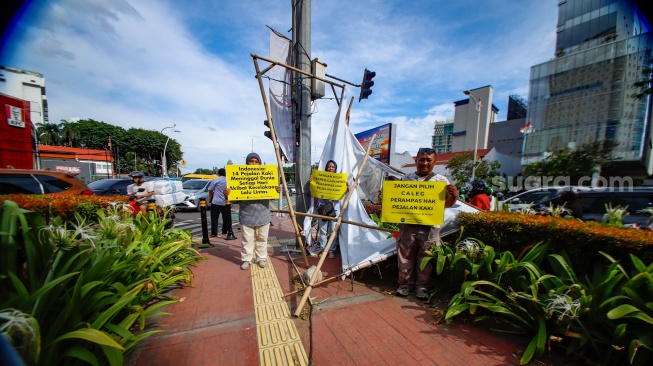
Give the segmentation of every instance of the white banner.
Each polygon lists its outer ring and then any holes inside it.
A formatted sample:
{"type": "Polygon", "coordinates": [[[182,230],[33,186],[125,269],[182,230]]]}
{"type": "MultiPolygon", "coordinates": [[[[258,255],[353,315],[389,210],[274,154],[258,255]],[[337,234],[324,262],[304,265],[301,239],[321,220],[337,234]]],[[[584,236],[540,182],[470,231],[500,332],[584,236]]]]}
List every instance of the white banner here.
{"type": "MultiPolygon", "coordinates": [[[[270,111],[275,132],[280,147],[288,162],[294,162],[295,158],[295,131],[292,121],[292,87],[291,72],[286,67],[276,66],[269,71],[269,89],[270,111]]],[[[274,31],[270,29],[270,59],[283,63],[287,65],[291,65],[291,41],[274,31]]]]}

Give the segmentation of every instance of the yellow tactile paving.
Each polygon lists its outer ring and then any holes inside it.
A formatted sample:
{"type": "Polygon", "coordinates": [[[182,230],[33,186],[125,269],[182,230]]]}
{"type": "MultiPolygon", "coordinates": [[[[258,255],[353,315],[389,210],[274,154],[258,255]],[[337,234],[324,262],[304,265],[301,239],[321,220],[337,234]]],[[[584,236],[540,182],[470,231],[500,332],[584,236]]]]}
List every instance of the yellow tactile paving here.
{"type": "MultiPolygon", "coordinates": [[[[257,265],[251,265],[252,280],[260,363],[263,366],[298,365],[308,365],[308,358],[294,323],[288,306],[273,267],[269,264],[266,268],[261,268],[257,265]]],[[[278,242],[277,238],[269,238],[269,242],[278,242]]]]}

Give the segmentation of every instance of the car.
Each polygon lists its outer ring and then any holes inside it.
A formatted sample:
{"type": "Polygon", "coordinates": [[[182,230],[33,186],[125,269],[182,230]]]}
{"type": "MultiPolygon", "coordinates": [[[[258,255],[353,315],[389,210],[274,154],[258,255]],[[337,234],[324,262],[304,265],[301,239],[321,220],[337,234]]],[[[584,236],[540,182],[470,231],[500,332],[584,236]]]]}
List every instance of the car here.
{"type": "Polygon", "coordinates": [[[127,187],[133,183],[133,179],[123,178],[115,178],[111,179],[103,179],[89,183],[88,187],[93,190],[95,195],[104,195],[108,196],[117,195],[127,195],[127,187]]]}
{"type": "Polygon", "coordinates": [[[191,179],[207,179],[212,180],[218,178],[218,176],[217,175],[203,174],[198,174],[190,173],[192,174],[187,174],[182,177],[180,181],[184,182],[191,179]]]}
{"type": "Polygon", "coordinates": [[[75,194],[94,195],[93,190],[76,178],[77,173],[70,173],[45,170],[17,169],[0,169],[0,194],[52,194],[56,195],[63,194],[75,194]]]}
{"type": "MultiPolygon", "coordinates": [[[[653,208],[653,187],[602,188],[595,188],[591,189],[581,190],[577,192],[579,202],[581,203],[583,210],[582,221],[590,221],[601,222],[606,212],[606,205],[610,205],[614,208],[618,206],[626,209],[628,214],[622,218],[623,224],[628,225],[636,224],[642,226],[651,224],[651,213],[640,212],[647,208],[653,208]]],[[[536,211],[541,211],[550,206],[562,205],[561,197],[555,197],[551,199],[543,201],[530,207],[536,211]]]]}
{"type": "MultiPolygon", "coordinates": [[[[189,195],[188,201],[193,205],[192,209],[199,212],[199,198],[205,198],[207,202],[207,206],[210,206],[210,202],[208,202],[208,186],[212,180],[210,179],[192,179],[182,182],[182,192],[187,193],[185,194],[189,195]]],[[[186,209],[182,206],[178,206],[178,209],[186,209]]]]}
{"type": "Polygon", "coordinates": [[[288,184],[287,187],[290,194],[296,194],[296,188],[295,184],[288,184]]]}
{"type": "Polygon", "coordinates": [[[529,208],[532,206],[541,202],[557,196],[559,191],[564,187],[560,186],[545,186],[526,191],[512,196],[510,198],[500,201],[498,205],[499,209],[506,207],[513,212],[529,208]]]}

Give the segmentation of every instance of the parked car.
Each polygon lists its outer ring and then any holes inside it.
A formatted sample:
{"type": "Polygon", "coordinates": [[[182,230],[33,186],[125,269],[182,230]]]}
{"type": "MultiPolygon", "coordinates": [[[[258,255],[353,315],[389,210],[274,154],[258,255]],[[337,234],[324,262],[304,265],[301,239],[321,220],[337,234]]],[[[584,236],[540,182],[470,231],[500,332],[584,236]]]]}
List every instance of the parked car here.
{"type": "Polygon", "coordinates": [[[93,191],[85,184],[76,178],[77,174],[43,170],[15,169],[0,169],[0,194],[81,194],[92,195],[93,191]]]}
{"type": "MultiPolygon", "coordinates": [[[[188,200],[193,206],[189,207],[195,211],[199,211],[199,199],[203,197],[207,199],[207,206],[209,206],[211,202],[208,202],[208,185],[213,180],[209,179],[191,179],[183,182],[182,184],[183,192],[189,196],[188,200]],[[197,198],[196,197],[199,193],[199,198],[197,198]]],[[[178,206],[178,209],[186,209],[186,207],[178,206]]]]}
{"type": "MultiPolygon", "coordinates": [[[[508,198],[499,201],[498,209],[502,209],[506,204],[510,211],[518,211],[526,208],[530,208],[539,203],[553,198],[558,196],[562,191],[571,188],[568,186],[545,186],[514,194],[508,198]]],[[[591,187],[573,186],[571,187],[577,191],[591,190],[591,187]]]]}
{"type": "MultiPolygon", "coordinates": [[[[651,213],[644,213],[639,211],[646,208],[653,208],[653,187],[634,187],[630,188],[607,189],[595,188],[587,190],[582,190],[578,192],[578,200],[581,202],[583,209],[582,221],[590,221],[601,222],[606,212],[606,205],[611,204],[613,208],[619,206],[627,208],[628,215],[624,216],[622,220],[624,224],[631,224],[646,225],[651,217],[651,213]]],[[[551,199],[540,202],[532,207],[535,211],[540,211],[552,205],[563,205],[559,196],[551,199]]]]}
{"type": "Polygon", "coordinates": [[[295,184],[289,184],[287,185],[289,193],[292,194],[296,194],[296,188],[295,184]]]}
{"type": "Polygon", "coordinates": [[[557,196],[559,191],[564,187],[560,186],[546,186],[533,189],[514,195],[507,199],[500,201],[498,207],[500,209],[507,205],[510,211],[517,211],[528,208],[541,202],[557,196]]]}
{"type": "Polygon", "coordinates": [[[88,184],[88,187],[93,190],[95,195],[127,195],[127,187],[133,183],[133,179],[119,178],[113,179],[102,179],[88,184]]]}

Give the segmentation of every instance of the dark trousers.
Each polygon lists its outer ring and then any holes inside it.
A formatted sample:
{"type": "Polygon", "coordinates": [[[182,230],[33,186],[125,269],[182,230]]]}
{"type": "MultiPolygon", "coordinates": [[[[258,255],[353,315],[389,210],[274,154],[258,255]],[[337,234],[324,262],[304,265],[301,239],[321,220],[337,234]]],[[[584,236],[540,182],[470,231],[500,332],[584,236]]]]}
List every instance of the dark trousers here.
{"type": "Polygon", "coordinates": [[[218,225],[219,217],[222,213],[222,218],[223,222],[222,227],[222,234],[226,234],[232,230],[231,205],[224,206],[220,205],[213,204],[210,206],[211,220],[211,235],[217,235],[218,229],[218,225]]]}
{"type": "MultiPolygon", "coordinates": [[[[421,225],[401,225],[397,241],[397,246],[398,268],[399,272],[398,281],[399,285],[405,285],[421,287],[428,287],[430,284],[430,279],[432,270],[431,261],[425,266],[424,270],[420,270],[420,266],[423,259],[426,255],[426,250],[430,249],[431,243],[428,242],[430,227],[421,225]]],[[[435,237],[439,239],[439,229],[433,229],[435,237]]]]}

